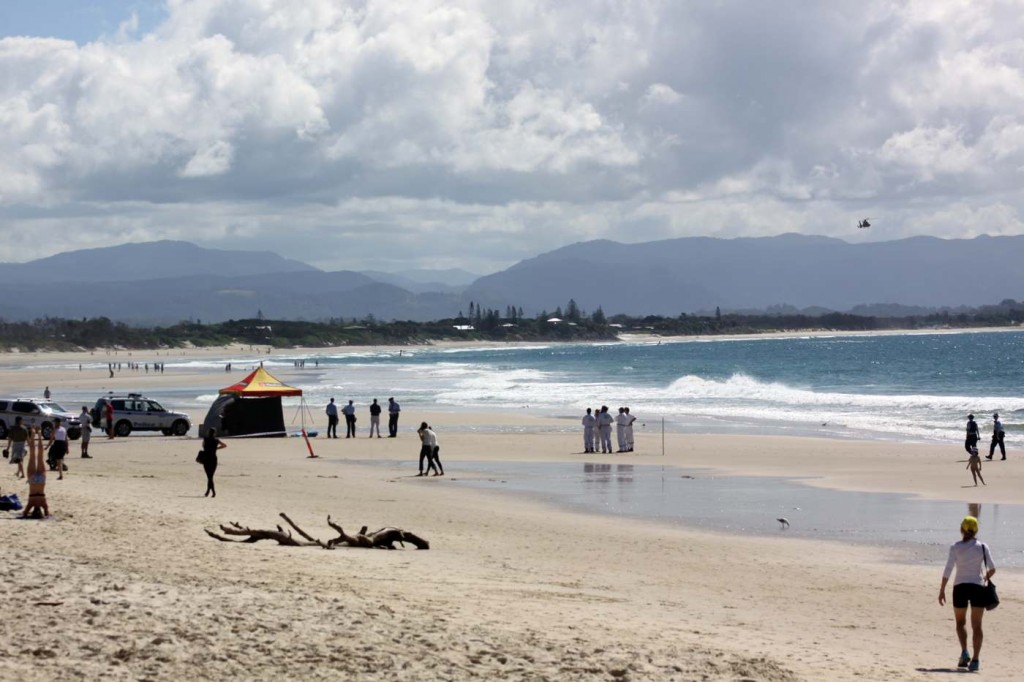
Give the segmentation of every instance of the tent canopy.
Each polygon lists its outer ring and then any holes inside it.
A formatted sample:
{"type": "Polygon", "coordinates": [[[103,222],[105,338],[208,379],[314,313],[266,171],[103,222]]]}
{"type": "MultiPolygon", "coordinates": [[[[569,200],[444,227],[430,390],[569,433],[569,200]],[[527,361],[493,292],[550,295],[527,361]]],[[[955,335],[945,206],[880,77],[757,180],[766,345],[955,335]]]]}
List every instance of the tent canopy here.
{"type": "Polygon", "coordinates": [[[269,397],[302,396],[302,389],[289,386],[273,376],[261,366],[239,382],[231,386],[224,388],[218,392],[222,395],[228,394],[242,397],[269,397]]]}

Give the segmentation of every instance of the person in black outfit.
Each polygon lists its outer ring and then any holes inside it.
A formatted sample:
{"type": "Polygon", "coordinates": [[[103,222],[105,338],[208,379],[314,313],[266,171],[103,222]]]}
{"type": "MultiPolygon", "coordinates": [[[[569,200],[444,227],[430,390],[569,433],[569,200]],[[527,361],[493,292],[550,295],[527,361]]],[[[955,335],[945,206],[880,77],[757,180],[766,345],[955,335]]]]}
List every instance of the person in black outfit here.
{"type": "Polygon", "coordinates": [[[378,404],[377,399],[373,399],[373,403],[369,406],[370,416],[370,432],[369,437],[373,437],[375,429],[378,438],[381,437],[379,429],[381,406],[378,404]]]}
{"type": "Polygon", "coordinates": [[[216,493],[214,485],[214,477],[218,464],[218,459],[217,450],[225,448],[227,445],[217,438],[217,434],[216,429],[211,427],[203,441],[203,456],[202,463],[207,477],[208,483],[207,491],[204,496],[211,496],[216,497],[216,493]]]}
{"type": "Polygon", "coordinates": [[[970,454],[977,454],[977,445],[980,435],[978,424],[974,421],[974,415],[969,413],[966,429],[965,450],[970,454]]]}
{"type": "Polygon", "coordinates": [[[1001,460],[1006,460],[1006,453],[1004,441],[1005,433],[999,418],[998,412],[993,415],[993,428],[992,439],[990,445],[990,451],[987,459],[992,460],[997,445],[1001,452],[1001,460]]]}

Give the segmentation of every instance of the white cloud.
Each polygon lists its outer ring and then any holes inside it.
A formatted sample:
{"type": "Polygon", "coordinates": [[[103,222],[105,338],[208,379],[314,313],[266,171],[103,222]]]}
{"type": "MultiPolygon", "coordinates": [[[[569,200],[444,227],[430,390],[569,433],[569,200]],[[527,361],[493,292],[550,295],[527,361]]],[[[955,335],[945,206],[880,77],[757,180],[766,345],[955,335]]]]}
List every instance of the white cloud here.
{"type": "Polygon", "coordinates": [[[732,235],[795,231],[863,238],[891,238],[930,231],[1017,230],[1024,205],[1024,1],[839,0],[829,3],[680,3],[664,0],[612,3],[474,0],[168,0],[166,20],[143,35],[136,17],[126,16],[114,38],[83,45],[40,37],[0,39],[0,233],[43,223],[70,246],[164,237],[271,245],[287,255],[333,268],[397,266],[401,258],[451,261],[456,253],[490,269],[571,241],[598,236],[631,240],[700,234],[732,235]],[[850,216],[875,215],[887,229],[849,235],[850,216]],[[346,249],[321,250],[318,246],[347,233],[346,249]],[[372,238],[386,232],[393,245],[383,257],[372,238]],[[424,254],[424,243],[438,246],[437,254],[424,254]]]}

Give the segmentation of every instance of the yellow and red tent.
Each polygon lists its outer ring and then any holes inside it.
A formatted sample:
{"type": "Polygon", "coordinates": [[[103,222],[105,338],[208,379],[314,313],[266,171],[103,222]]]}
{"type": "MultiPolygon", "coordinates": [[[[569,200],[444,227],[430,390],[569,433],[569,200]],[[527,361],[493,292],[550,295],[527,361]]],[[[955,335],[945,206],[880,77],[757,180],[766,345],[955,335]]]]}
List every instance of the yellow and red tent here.
{"type": "Polygon", "coordinates": [[[256,369],[246,377],[237,383],[219,390],[220,395],[230,394],[243,397],[302,396],[302,390],[288,385],[280,381],[261,366],[256,369]]]}

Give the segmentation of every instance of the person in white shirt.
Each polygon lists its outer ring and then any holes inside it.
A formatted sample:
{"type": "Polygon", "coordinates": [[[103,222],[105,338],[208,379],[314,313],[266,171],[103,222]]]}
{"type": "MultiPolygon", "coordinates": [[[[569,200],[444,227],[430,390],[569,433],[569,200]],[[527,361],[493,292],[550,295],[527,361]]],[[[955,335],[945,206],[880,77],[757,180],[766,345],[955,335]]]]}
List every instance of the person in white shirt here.
{"type": "Polygon", "coordinates": [[[417,432],[421,439],[421,448],[419,462],[419,471],[418,476],[429,475],[430,470],[434,469],[434,476],[445,475],[439,459],[439,450],[436,435],[426,422],[422,422],[420,427],[417,432]],[[427,467],[424,469],[424,459],[427,463],[427,467]]]}
{"type": "Polygon", "coordinates": [[[625,414],[623,407],[619,407],[617,416],[615,415],[614,419],[616,427],[616,435],[618,448],[617,452],[621,453],[626,451],[626,442],[625,429],[628,422],[628,418],[625,414]]]}
{"type": "Polygon", "coordinates": [[[349,400],[347,405],[344,406],[341,410],[345,417],[346,421],[346,438],[352,438],[356,437],[355,428],[356,419],[354,406],[352,400],[349,400]]]}
{"type": "Polygon", "coordinates": [[[62,424],[60,418],[55,418],[48,449],[49,461],[51,468],[59,472],[58,480],[62,480],[64,471],[64,459],[67,452],[68,440],[66,428],[62,424]]]}
{"type": "Polygon", "coordinates": [[[584,453],[590,453],[594,452],[595,434],[596,419],[592,413],[591,408],[587,408],[586,412],[581,421],[583,428],[584,453]]]}
{"type": "Polygon", "coordinates": [[[611,414],[609,414],[607,406],[602,406],[600,411],[597,416],[597,425],[601,448],[601,453],[612,453],[611,438],[611,428],[614,420],[611,414]]]}
{"type": "Polygon", "coordinates": [[[636,420],[636,417],[630,414],[629,407],[624,407],[624,411],[627,418],[627,422],[625,428],[626,450],[629,452],[633,452],[634,448],[634,439],[633,424],[636,420]]]}
{"type": "Polygon", "coordinates": [[[977,541],[978,521],[974,516],[967,516],[962,521],[960,528],[962,540],[950,546],[948,558],[943,574],[938,599],[940,605],[944,605],[946,600],[945,589],[955,565],[956,575],[952,596],[957,635],[961,649],[958,666],[972,672],[979,670],[979,656],[983,640],[982,621],[988,602],[985,585],[996,571],[988,546],[977,541]],[[973,657],[968,653],[967,644],[966,619],[968,604],[971,608],[973,657]]]}
{"type": "Polygon", "coordinates": [[[81,440],[81,458],[91,458],[88,451],[92,428],[91,419],[87,406],[83,406],[81,414],[79,416],[82,431],[81,440]]]}

